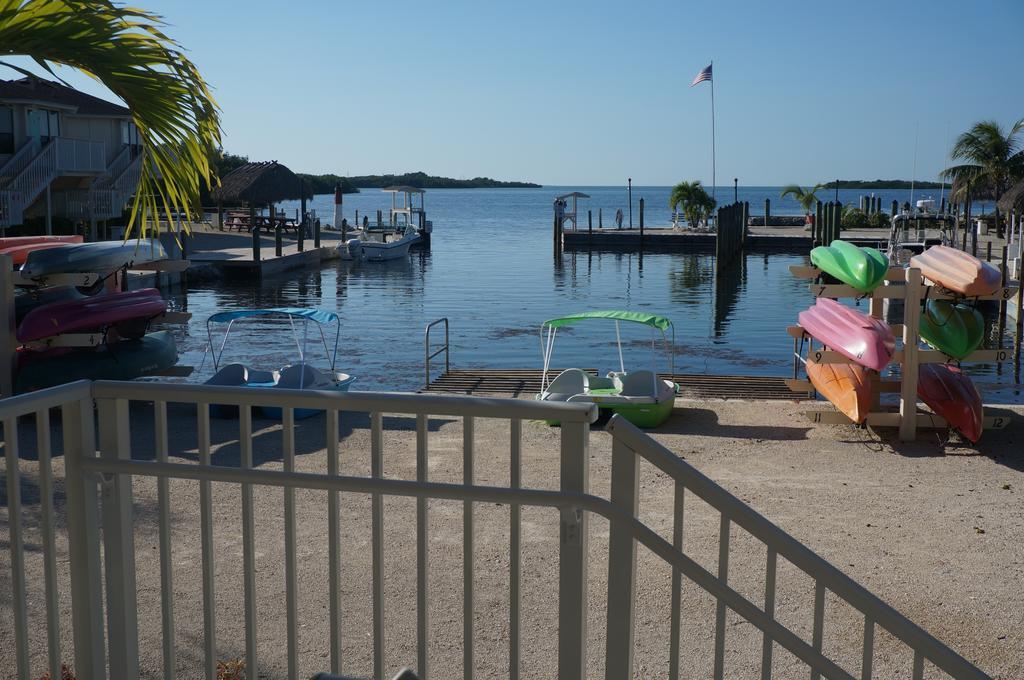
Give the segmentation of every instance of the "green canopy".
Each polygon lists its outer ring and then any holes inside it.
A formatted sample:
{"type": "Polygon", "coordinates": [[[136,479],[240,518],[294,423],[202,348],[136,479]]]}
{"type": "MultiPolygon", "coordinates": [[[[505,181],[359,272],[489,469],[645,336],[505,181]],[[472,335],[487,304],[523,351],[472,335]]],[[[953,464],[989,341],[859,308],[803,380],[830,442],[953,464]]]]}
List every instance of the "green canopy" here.
{"type": "Polygon", "coordinates": [[[666,317],[643,312],[614,310],[594,311],[584,312],[545,321],[542,327],[558,328],[576,323],[580,321],[591,319],[605,319],[638,323],[665,331],[672,327],[672,322],[666,317]]]}

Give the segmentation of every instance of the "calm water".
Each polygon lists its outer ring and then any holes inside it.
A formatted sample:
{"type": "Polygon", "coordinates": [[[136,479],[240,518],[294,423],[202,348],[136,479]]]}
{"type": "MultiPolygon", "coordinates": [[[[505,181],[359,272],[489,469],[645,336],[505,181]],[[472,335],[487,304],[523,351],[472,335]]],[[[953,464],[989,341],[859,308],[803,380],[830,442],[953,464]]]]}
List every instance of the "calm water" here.
{"type": "MultiPolygon", "coordinates": [[[[418,389],[423,382],[423,329],[426,323],[445,316],[451,321],[451,360],[454,368],[486,367],[539,368],[542,362],[538,328],[542,320],[581,310],[611,308],[646,310],[671,317],[676,326],[675,367],[680,372],[787,376],[791,371],[792,342],[783,329],[795,321],[796,313],[813,302],[805,284],[790,276],[788,266],[806,261],[801,256],[750,254],[717,282],[711,256],[676,254],[565,253],[559,262],[552,259],[550,236],[551,202],[560,193],[578,189],[593,196],[580,204],[580,210],[603,208],[609,226],[616,207],[627,213],[626,190],[606,187],[546,187],[542,189],[432,190],[426,194],[426,210],[435,227],[432,250],[394,263],[331,262],[320,271],[295,271],[250,286],[217,282],[193,287],[176,299],[194,318],[179,335],[182,363],[202,367],[190,379],[203,381],[213,373],[204,320],[215,311],[242,307],[313,306],[336,311],[342,319],[338,367],[359,377],[354,389],[418,389]]],[[[240,325],[231,335],[225,359],[276,368],[296,356],[289,329],[259,322],[240,325]]],[[[586,364],[605,371],[618,367],[613,325],[593,322],[558,336],[554,365],[586,364]]],[[[668,224],[667,187],[633,187],[634,203],[645,197],[648,226],[668,224]]],[[[624,329],[627,367],[652,365],[649,328],[624,329]]],[[[390,207],[389,195],[370,189],[345,197],[345,215],[351,221],[357,208],[362,214],[390,207]]],[[[741,189],[740,198],[761,207],[765,197],[772,197],[774,214],[799,213],[797,204],[778,200],[777,188],[741,189]]],[[[1003,381],[992,366],[971,368],[987,398],[994,397],[994,383],[1003,381]]],[[[311,204],[325,222],[332,222],[332,196],[317,196],[311,204]]],[[[880,192],[885,206],[891,199],[907,200],[910,192],[880,192]]],[[[1019,388],[1001,389],[999,400],[1021,399],[1019,388]]],[[[840,191],[841,201],[856,201],[861,191],[840,191]]],[[[323,352],[310,341],[309,351],[323,352]]]]}

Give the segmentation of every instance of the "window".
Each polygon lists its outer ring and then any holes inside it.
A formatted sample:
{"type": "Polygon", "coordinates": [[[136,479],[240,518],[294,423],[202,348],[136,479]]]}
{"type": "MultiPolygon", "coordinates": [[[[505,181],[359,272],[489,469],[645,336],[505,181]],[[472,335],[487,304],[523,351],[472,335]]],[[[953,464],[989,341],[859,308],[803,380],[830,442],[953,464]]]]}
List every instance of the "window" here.
{"type": "Polygon", "coordinates": [[[28,137],[38,137],[40,141],[43,145],[54,137],[59,136],[59,112],[37,109],[29,109],[27,118],[28,128],[28,137]]]}
{"type": "Polygon", "coordinates": [[[14,153],[13,116],[13,108],[9,107],[0,107],[0,154],[9,154],[14,153]]]}
{"type": "Polygon", "coordinates": [[[135,147],[140,145],[139,135],[138,130],[132,121],[121,121],[121,143],[135,147]]]}

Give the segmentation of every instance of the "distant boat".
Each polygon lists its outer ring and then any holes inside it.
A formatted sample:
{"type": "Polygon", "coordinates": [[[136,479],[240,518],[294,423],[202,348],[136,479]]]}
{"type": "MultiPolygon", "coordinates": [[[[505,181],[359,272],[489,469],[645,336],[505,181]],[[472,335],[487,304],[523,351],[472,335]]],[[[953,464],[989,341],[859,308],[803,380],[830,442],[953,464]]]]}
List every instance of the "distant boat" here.
{"type": "Polygon", "coordinates": [[[426,219],[424,204],[424,190],[409,186],[392,186],[381,190],[392,194],[392,205],[387,222],[365,223],[361,226],[357,225],[351,236],[355,238],[345,240],[336,247],[342,259],[378,262],[406,258],[411,247],[429,236],[432,230],[432,223],[426,219]],[[419,205],[415,203],[414,196],[419,196],[419,205]],[[397,199],[400,195],[405,197],[401,200],[397,199]]]}

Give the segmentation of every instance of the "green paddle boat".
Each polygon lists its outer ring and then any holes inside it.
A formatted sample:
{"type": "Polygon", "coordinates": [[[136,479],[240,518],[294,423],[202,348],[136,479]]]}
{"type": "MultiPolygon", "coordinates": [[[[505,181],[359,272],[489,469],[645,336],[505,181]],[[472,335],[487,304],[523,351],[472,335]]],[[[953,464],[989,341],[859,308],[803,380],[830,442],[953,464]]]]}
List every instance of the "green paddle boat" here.
{"type": "Polygon", "coordinates": [[[984,331],[984,321],[982,315],[974,308],[961,304],[953,304],[947,301],[933,300],[927,302],[920,321],[920,336],[932,347],[958,360],[963,360],[982,344],[984,331]]]}
{"type": "MultiPolygon", "coordinates": [[[[646,325],[656,332],[660,331],[663,348],[668,357],[669,375],[675,370],[667,333],[671,333],[674,346],[674,327],[668,318],[644,312],[610,310],[584,312],[546,321],[541,325],[541,338],[543,351],[543,371],[540,392],[535,399],[546,401],[595,403],[604,415],[618,413],[638,427],[650,428],[659,426],[671,416],[678,387],[676,383],[659,377],[654,370],[626,370],[624,366],[620,328],[622,322],[646,325]],[[605,377],[591,375],[578,368],[566,369],[549,381],[549,373],[554,342],[558,329],[590,320],[614,320],[620,370],[608,372],[605,377]]],[[[656,342],[652,339],[651,348],[653,354],[656,342]]],[[[557,425],[558,421],[547,421],[552,425],[557,425]]]]}
{"type": "Polygon", "coordinates": [[[813,264],[829,275],[863,293],[870,293],[883,281],[888,268],[888,259],[878,250],[868,247],[859,247],[845,241],[836,239],[828,246],[820,246],[812,249],[810,257],[813,264]]]}

